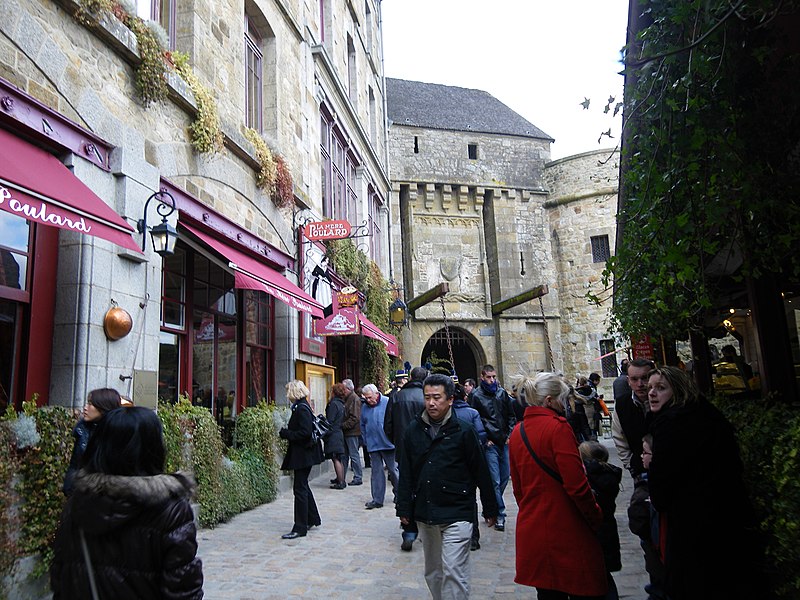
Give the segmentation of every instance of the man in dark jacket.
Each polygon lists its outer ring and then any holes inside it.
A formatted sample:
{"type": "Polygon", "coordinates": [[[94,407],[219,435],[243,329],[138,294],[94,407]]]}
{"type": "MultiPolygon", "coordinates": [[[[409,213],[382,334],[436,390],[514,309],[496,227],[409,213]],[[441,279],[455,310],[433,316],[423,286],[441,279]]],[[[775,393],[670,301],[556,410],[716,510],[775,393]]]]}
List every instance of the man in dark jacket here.
{"type": "MultiPolygon", "coordinates": [[[[638,358],[629,363],[627,371],[628,384],[632,391],[629,395],[619,398],[615,403],[615,407],[612,417],[612,434],[619,458],[634,480],[634,494],[645,470],[642,458],[643,447],[642,439],[647,432],[645,421],[649,408],[647,390],[648,374],[656,365],[648,359],[638,358]]],[[[663,593],[663,583],[661,576],[660,560],[657,552],[648,541],[642,540],[646,569],[650,577],[650,584],[646,589],[652,598],[667,597],[663,593]]]]}
{"type": "Polygon", "coordinates": [[[499,511],[495,529],[504,532],[506,515],[503,494],[510,478],[509,457],[507,442],[516,423],[516,419],[508,393],[499,385],[495,368],[487,364],[482,367],[480,384],[472,393],[472,405],[479,412],[487,435],[486,458],[493,483],[499,511]]]}
{"type": "MultiPolygon", "coordinates": [[[[388,401],[384,424],[385,433],[389,439],[396,447],[396,454],[399,466],[402,462],[404,434],[407,427],[424,409],[423,383],[429,372],[423,367],[414,367],[410,372],[410,381],[392,397],[388,401]]],[[[405,551],[411,551],[413,542],[417,538],[418,532],[416,523],[412,518],[403,528],[401,549],[405,551]]]]}
{"type": "Polygon", "coordinates": [[[344,436],[346,451],[346,456],[344,464],[344,472],[346,477],[348,466],[352,466],[353,478],[347,485],[356,486],[363,484],[363,474],[360,453],[360,446],[361,432],[360,425],[361,399],[354,391],[354,382],[350,379],[345,379],[341,381],[347,388],[350,394],[344,399],[345,413],[342,424],[342,431],[344,436]]]}
{"type": "Polygon", "coordinates": [[[406,429],[403,439],[404,451],[401,456],[397,506],[396,513],[404,526],[415,520],[420,530],[425,560],[425,577],[433,598],[469,598],[469,552],[476,487],[480,489],[484,518],[491,527],[495,522],[498,510],[488,468],[477,434],[472,426],[454,416],[452,409],[454,390],[454,382],[446,375],[434,374],[424,380],[424,410],[406,429]]]}

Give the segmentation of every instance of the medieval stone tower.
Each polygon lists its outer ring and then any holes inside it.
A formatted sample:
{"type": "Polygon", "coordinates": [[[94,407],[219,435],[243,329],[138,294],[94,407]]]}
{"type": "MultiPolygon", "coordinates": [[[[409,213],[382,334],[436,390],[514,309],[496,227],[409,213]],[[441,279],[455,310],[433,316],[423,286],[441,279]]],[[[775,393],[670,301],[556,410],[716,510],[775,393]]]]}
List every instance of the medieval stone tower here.
{"type": "Polygon", "coordinates": [[[612,238],[616,192],[615,157],[599,165],[600,154],[591,153],[549,162],[551,137],[484,91],[387,78],[393,257],[394,272],[403,274],[404,297],[409,300],[445,281],[450,291],[443,297],[416,310],[410,327],[401,333],[405,358],[414,364],[433,363],[449,368],[450,348],[459,378],[476,377],[482,364],[492,363],[507,382],[513,375],[553,369],[569,376],[601,369],[599,344],[604,329],[605,309],[591,308],[584,298],[587,283],[598,283],[603,266],[593,261],[592,244],[603,243],[593,238],[607,235],[606,252],[612,238]],[[538,286],[547,286],[547,294],[509,307],[504,302],[538,286]]]}

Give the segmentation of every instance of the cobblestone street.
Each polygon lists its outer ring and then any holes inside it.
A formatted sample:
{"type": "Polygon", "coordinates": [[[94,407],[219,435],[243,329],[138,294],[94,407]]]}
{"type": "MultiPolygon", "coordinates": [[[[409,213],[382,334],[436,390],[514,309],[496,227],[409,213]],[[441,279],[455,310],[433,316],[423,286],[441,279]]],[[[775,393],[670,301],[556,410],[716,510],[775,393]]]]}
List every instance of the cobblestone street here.
{"type": "MultiPolygon", "coordinates": [[[[400,529],[391,500],[391,489],[387,491],[387,504],[381,509],[365,510],[364,503],[370,499],[368,470],[364,471],[364,485],[339,491],[328,489],[328,472],[316,477],[311,483],[323,521],[322,527],[311,529],[307,537],[289,541],[280,540],[280,535],[292,529],[293,502],[291,489],[282,492],[276,501],[243,514],[212,530],[203,530],[199,533],[200,551],[204,566],[206,597],[210,600],[255,600],[295,598],[340,598],[421,599],[430,597],[423,575],[422,547],[416,542],[411,553],[400,551],[400,529]]],[[[481,531],[481,550],[471,553],[471,598],[536,598],[535,589],[514,584],[515,560],[514,536],[517,510],[510,483],[505,494],[508,516],[505,532],[498,532],[483,525],[481,531]]],[[[622,546],[623,571],[614,574],[622,598],[646,598],[643,588],[646,578],[638,540],[628,531],[625,510],[633,486],[626,473],[618,500],[617,516],[622,546]]],[[[612,462],[618,463],[611,440],[602,440],[612,455],[612,462]]]]}

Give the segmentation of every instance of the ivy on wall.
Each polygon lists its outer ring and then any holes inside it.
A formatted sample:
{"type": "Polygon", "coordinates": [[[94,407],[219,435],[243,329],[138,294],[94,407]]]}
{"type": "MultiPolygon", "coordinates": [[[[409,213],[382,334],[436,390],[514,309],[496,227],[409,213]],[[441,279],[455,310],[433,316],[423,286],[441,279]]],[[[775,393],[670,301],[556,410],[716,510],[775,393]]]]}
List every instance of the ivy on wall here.
{"type": "Polygon", "coordinates": [[[272,199],[274,204],[280,208],[286,208],[294,205],[293,180],[285,161],[281,155],[273,153],[261,135],[255,130],[247,127],[244,132],[247,139],[252,143],[256,150],[256,154],[260,169],[256,176],[256,183],[259,188],[267,192],[272,199]]]}
{"type": "Polygon", "coordinates": [[[777,3],[764,0],[731,3],[726,0],[694,0],[683,2],[645,2],[635,5],[649,22],[625,54],[629,84],[626,88],[626,140],[623,149],[623,208],[618,217],[623,236],[603,275],[607,293],[589,297],[598,304],[610,299],[614,281],[613,328],[633,336],[645,331],[654,336],[683,337],[687,330],[700,330],[708,317],[741,287],[744,278],[781,277],[796,281],[800,271],[800,205],[795,201],[800,182],[800,106],[796,99],[796,83],[800,75],[800,54],[789,41],[799,22],[800,4],[797,0],[777,3]]]}
{"type": "MultiPolygon", "coordinates": [[[[327,241],[326,256],[335,269],[337,274],[350,284],[363,292],[365,296],[364,315],[382,330],[388,329],[388,308],[391,301],[390,289],[378,266],[372,261],[349,239],[327,241]]],[[[385,389],[388,384],[390,364],[385,345],[378,340],[367,338],[364,342],[361,373],[364,382],[374,382],[379,389],[385,389]]]]}

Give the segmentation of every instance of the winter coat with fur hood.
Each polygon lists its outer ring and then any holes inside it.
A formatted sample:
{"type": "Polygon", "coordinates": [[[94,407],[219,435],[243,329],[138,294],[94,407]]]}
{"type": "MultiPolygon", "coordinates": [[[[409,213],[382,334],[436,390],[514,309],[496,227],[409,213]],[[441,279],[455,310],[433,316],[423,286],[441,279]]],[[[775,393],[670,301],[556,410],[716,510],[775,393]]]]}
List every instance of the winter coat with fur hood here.
{"type": "Polygon", "coordinates": [[[129,599],[199,599],[203,597],[202,563],[197,556],[196,526],[189,500],[194,490],[194,480],[181,473],[150,476],[121,476],[81,471],[76,477],[74,491],[63,512],[60,527],[56,537],[50,577],[54,600],[92,599],[88,572],[81,541],[81,532],[85,538],[100,598],[129,599]]]}

